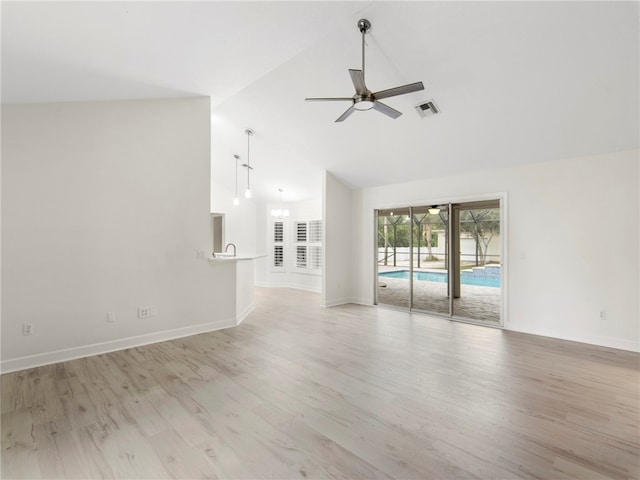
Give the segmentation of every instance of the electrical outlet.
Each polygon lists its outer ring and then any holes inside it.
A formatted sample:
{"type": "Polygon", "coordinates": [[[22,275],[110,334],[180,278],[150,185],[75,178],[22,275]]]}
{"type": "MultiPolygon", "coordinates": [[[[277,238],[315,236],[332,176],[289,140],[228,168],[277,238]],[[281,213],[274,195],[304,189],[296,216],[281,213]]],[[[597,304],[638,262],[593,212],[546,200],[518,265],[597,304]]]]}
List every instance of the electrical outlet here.
{"type": "Polygon", "coordinates": [[[141,319],[145,319],[150,317],[151,315],[151,307],[138,307],[138,318],[141,319]]]}
{"type": "Polygon", "coordinates": [[[107,323],[114,323],[116,320],[116,316],[115,312],[107,312],[107,323]]]}
{"type": "Polygon", "coordinates": [[[600,313],[600,319],[602,320],[606,320],[606,310],[601,310],[600,313]]]}
{"type": "Polygon", "coordinates": [[[33,333],[33,325],[31,324],[25,324],[27,323],[23,324],[23,335],[32,335],[33,333]]]}

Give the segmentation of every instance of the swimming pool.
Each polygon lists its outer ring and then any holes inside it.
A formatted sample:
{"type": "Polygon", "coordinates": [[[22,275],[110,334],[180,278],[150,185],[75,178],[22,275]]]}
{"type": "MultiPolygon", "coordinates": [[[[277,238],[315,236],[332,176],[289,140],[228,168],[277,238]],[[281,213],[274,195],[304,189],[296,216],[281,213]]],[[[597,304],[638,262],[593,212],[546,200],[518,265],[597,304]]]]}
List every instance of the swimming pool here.
{"type": "MultiPolygon", "coordinates": [[[[478,271],[470,270],[463,270],[461,273],[461,283],[467,285],[485,286],[499,288],[500,282],[499,271],[497,275],[485,275],[483,270],[482,275],[478,271]]],[[[448,283],[448,273],[444,272],[434,272],[414,271],[414,280],[421,281],[428,281],[442,283],[448,283]]],[[[388,278],[409,279],[409,270],[398,270],[400,271],[385,272],[379,273],[379,277],[388,278]]]]}

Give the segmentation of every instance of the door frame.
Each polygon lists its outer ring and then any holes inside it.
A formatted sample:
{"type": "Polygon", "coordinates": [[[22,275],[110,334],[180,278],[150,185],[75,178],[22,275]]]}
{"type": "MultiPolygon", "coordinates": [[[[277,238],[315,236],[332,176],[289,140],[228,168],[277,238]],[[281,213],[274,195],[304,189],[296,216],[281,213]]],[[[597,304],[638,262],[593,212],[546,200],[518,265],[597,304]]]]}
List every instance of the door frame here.
{"type": "MultiPolygon", "coordinates": [[[[374,251],[373,260],[374,264],[372,285],[373,289],[373,304],[378,306],[378,214],[379,210],[400,209],[409,209],[415,206],[451,204],[462,204],[494,200],[498,200],[500,207],[500,245],[501,257],[500,286],[501,290],[499,312],[500,310],[500,323],[493,325],[487,323],[453,316],[451,307],[448,315],[428,312],[399,307],[403,310],[418,313],[436,316],[459,322],[477,324],[494,328],[506,328],[508,323],[508,273],[509,261],[508,238],[508,192],[491,193],[452,197],[441,197],[413,200],[401,202],[387,203],[378,206],[370,212],[373,218],[373,241],[374,251]]],[[[451,223],[453,215],[451,211],[449,217],[451,223]]],[[[449,254],[450,263],[454,255],[449,254]]],[[[450,295],[450,302],[453,302],[453,295],[450,295]]],[[[413,303],[410,295],[409,306],[413,303]]],[[[448,242],[452,241],[451,234],[448,242]]]]}

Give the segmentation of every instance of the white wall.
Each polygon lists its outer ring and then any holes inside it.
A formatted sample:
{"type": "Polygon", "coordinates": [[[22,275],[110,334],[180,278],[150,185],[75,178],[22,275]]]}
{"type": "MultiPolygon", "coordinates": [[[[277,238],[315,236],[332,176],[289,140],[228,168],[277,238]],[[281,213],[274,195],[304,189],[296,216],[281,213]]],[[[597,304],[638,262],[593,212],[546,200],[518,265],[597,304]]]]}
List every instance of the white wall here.
{"type": "Polygon", "coordinates": [[[321,282],[322,277],[320,272],[314,273],[301,273],[295,270],[295,251],[293,245],[293,225],[295,221],[312,220],[322,220],[322,201],[320,198],[298,202],[271,204],[265,205],[264,212],[260,216],[264,222],[265,241],[267,257],[256,263],[262,270],[256,274],[256,284],[261,286],[294,288],[316,292],[320,292],[322,287],[321,282]],[[272,209],[287,208],[291,215],[284,220],[285,250],[285,271],[277,271],[272,268],[272,258],[271,253],[273,249],[273,218],[270,213],[272,209]]]}
{"type": "MultiPolygon", "coordinates": [[[[212,212],[225,214],[225,237],[223,240],[224,244],[233,243],[237,246],[237,255],[252,255],[257,253],[256,227],[257,211],[256,203],[252,200],[241,197],[238,206],[233,205],[233,201],[235,194],[234,190],[225,186],[216,180],[216,172],[213,170],[212,175],[213,180],[212,185],[212,212]]],[[[229,247],[229,253],[233,249],[229,247]]]]}
{"type": "Polygon", "coordinates": [[[360,199],[354,194],[354,220],[361,232],[359,259],[354,265],[358,270],[354,280],[355,296],[367,303],[373,303],[373,209],[408,205],[421,205],[500,192],[508,192],[508,307],[505,327],[514,330],[632,350],[640,350],[639,269],[639,150],[567,160],[390,185],[362,190],[360,199]],[[593,253],[603,237],[612,233],[614,238],[605,252],[593,253]],[[606,320],[600,318],[601,310],[606,310],[606,320]],[[555,245],[549,246],[549,238],[553,239],[555,245]]]}
{"type": "Polygon", "coordinates": [[[323,179],[323,200],[324,236],[323,242],[324,246],[321,305],[326,306],[332,306],[347,303],[353,301],[352,288],[352,282],[353,266],[351,262],[353,254],[351,195],[350,189],[343,184],[330,172],[324,172],[323,179]]]}
{"type": "Polygon", "coordinates": [[[191,333],[234,323],[235,283],[233,265],[213,265],[196,255],[199,249],[208,252],[212,243],[210,210],[210,110],[208,98],[170,100],[2,106],[2,366],[5,371],[191,333]],[[154,306],[158,315],[148,319],[137,319],[137,306],[154,306]],[[22,323],[33,323],[34,334],[22,336],[22,323]],[[116,323],[107,323],[107,312],[115,312],[116,323]]]}
{"type": "MultiPolygon", "coordinates": [[[[364,222],[364,198],[362,189],[351,190],[351,197],[352,201],[351,210],[351,237],[353,242],[352,255],[350,262],[352,269],[350,290],[345,291],[344,295],[352,294],[354,303],[367,304],[373,303],[373,296],[368,296],[370,285],[372,293],[374,282],[373,269],[371,271],[371,276],[366,274],[367,270],[366,266],[373,261],[373,254],[377,245],[377,228],[372,222],[370,231],[365,231],[364,222]],[[370,248],[371,256],[365,259],[365,248],[370,248]]],[[[377,284],[377,278],[374,283],[377,284]]]]}

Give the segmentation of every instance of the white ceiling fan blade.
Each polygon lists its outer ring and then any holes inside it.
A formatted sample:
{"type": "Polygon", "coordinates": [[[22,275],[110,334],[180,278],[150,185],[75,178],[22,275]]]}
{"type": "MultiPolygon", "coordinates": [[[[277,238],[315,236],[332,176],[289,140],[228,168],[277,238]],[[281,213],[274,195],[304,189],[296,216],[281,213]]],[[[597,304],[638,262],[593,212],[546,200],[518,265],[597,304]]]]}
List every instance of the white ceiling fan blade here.
{"type": "Polygon", "coordinates": [[[417,82],[405,85],[373,93],[373,97],[376,99],[381,99],[404,94],[411,93],[417,91],[424,90],[424,86],[422,82],[417,82]]]}
{"type": "Polygon", "coordinates": [[[393,119],[395,119],[402,115],[402,113],[392,108],[387,105],[377,101],[375,101],[372,108],[392,118],[393,119]]]}
{"type": "Polygon", "coordinates": [[[362,70],[348,69],[357,94],[360,95],[367,95],[367,89],[364,82],[364,75],[362,70]]]}
{"type": "Polygon", "coordinates": [[[356,110],[353,105],[339,117],[334,121],[337,122],[341,122],[343,121],[351,115],[356,110]]]}

